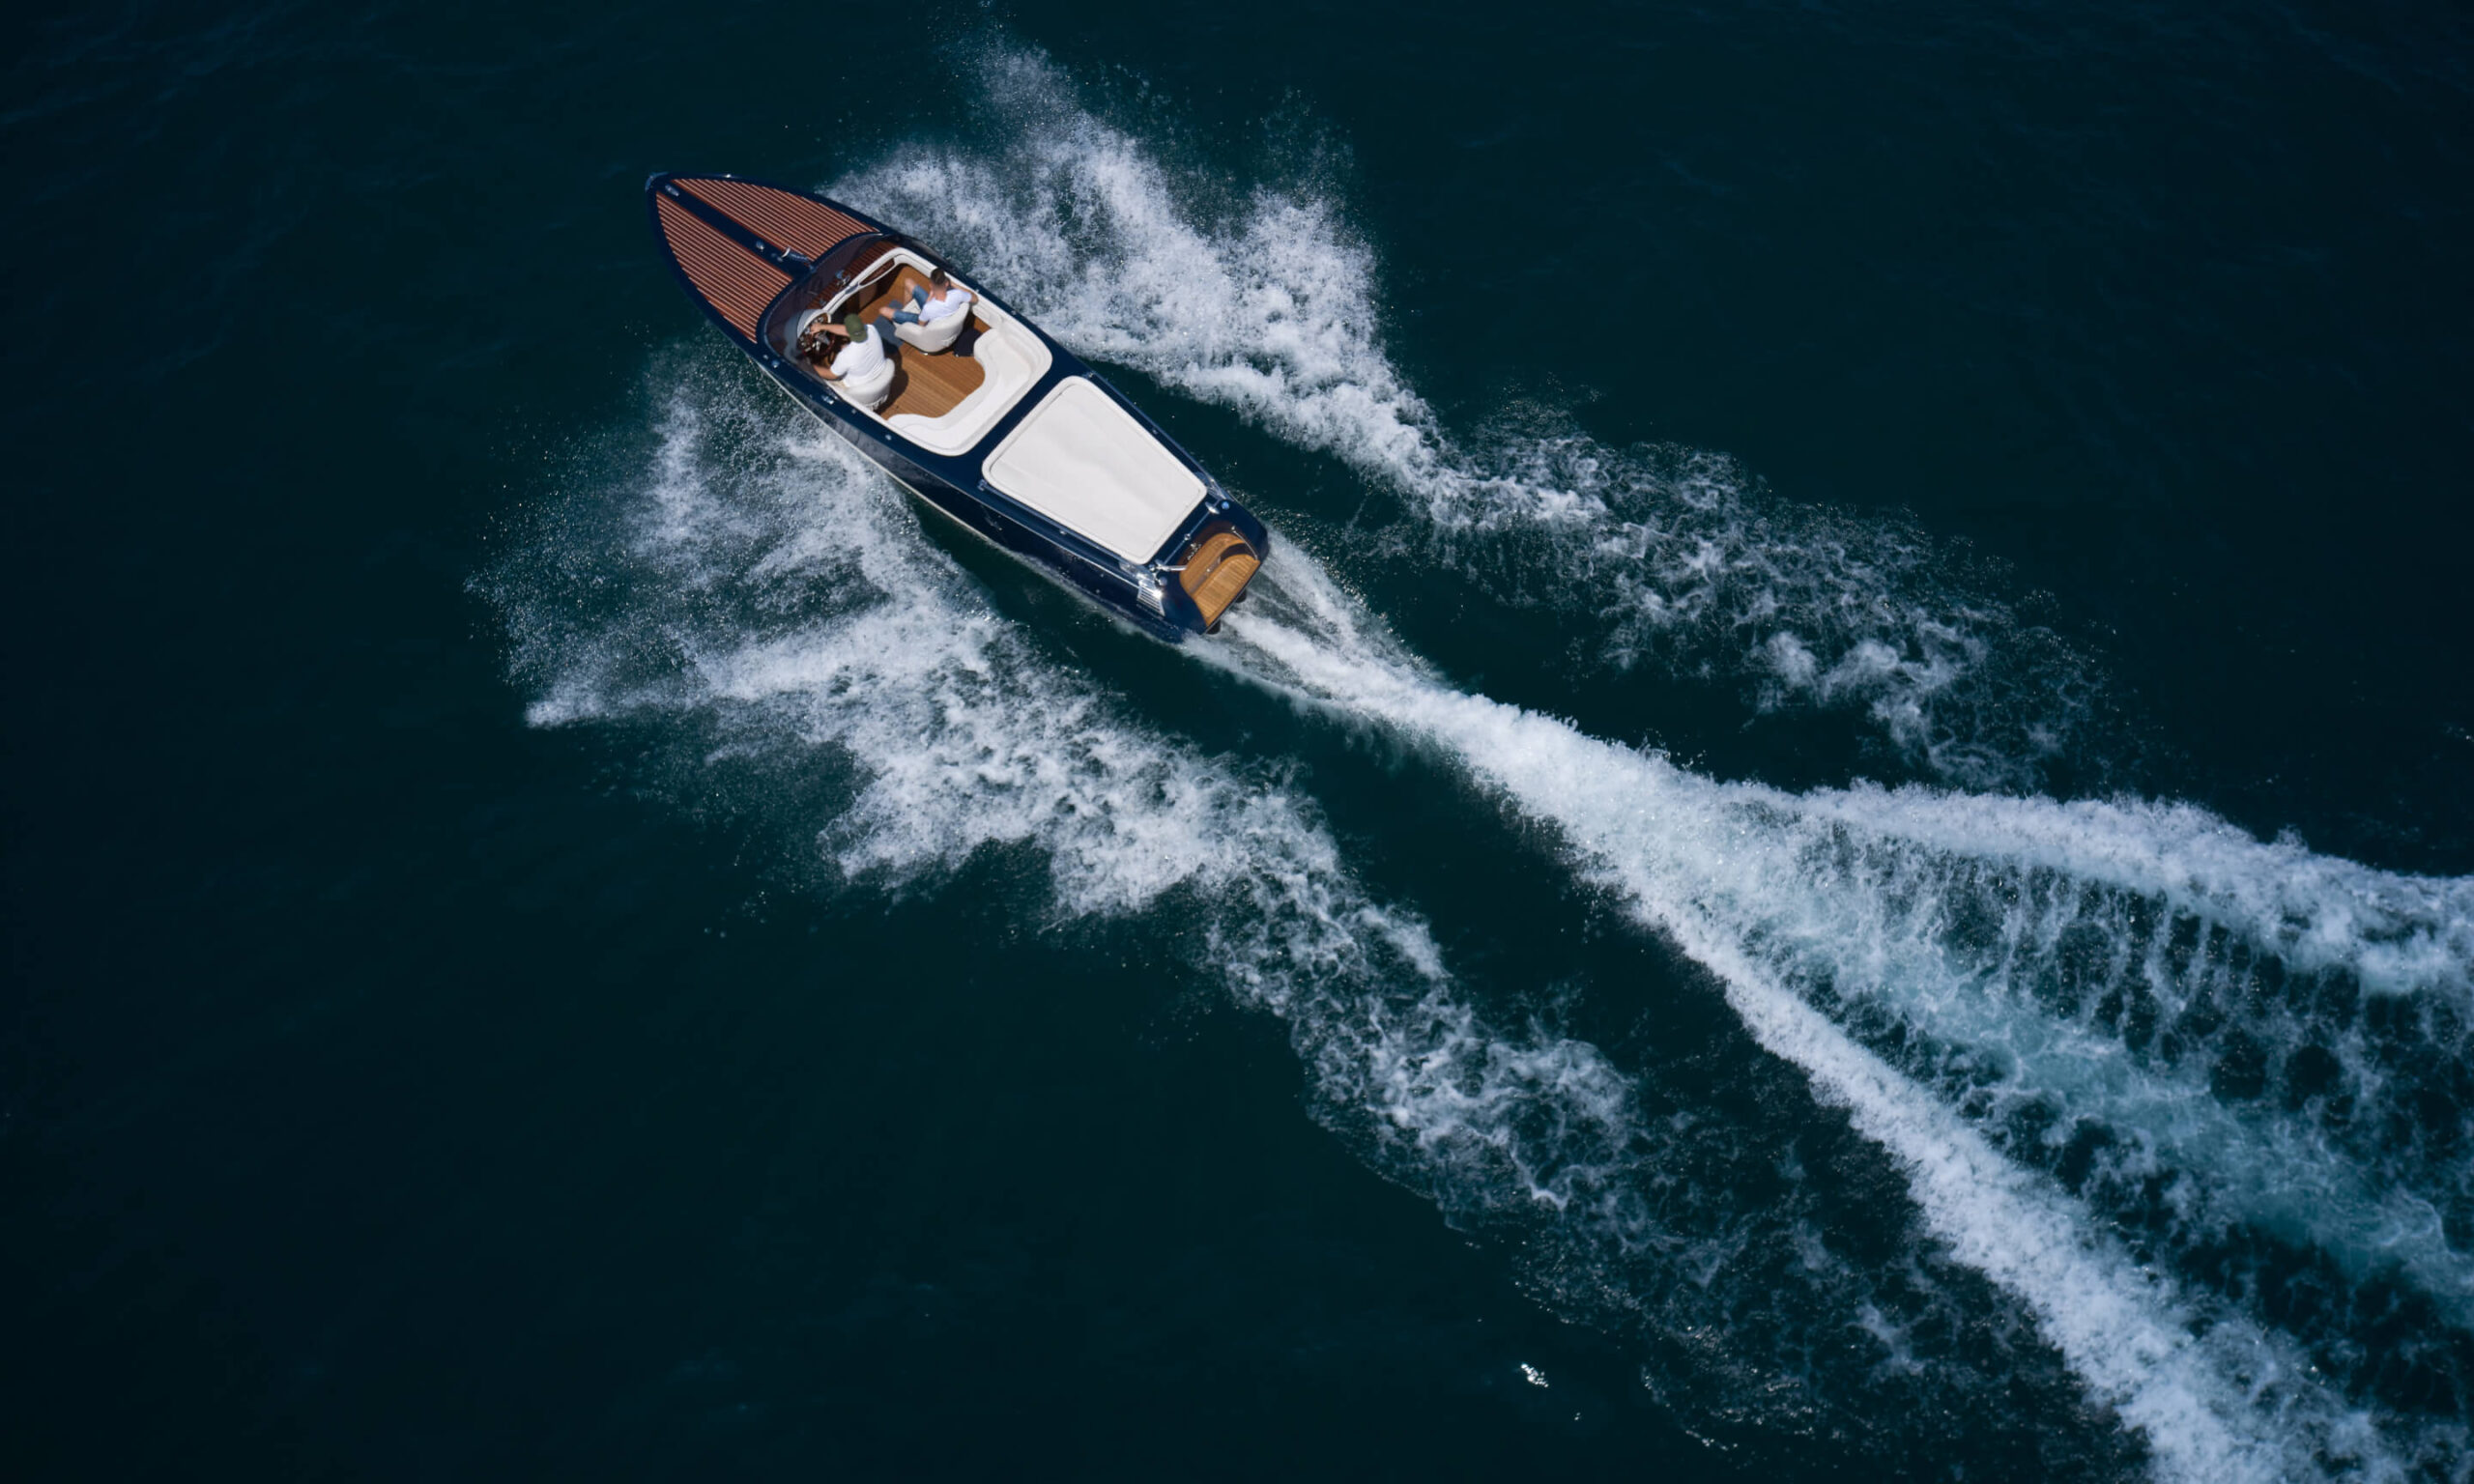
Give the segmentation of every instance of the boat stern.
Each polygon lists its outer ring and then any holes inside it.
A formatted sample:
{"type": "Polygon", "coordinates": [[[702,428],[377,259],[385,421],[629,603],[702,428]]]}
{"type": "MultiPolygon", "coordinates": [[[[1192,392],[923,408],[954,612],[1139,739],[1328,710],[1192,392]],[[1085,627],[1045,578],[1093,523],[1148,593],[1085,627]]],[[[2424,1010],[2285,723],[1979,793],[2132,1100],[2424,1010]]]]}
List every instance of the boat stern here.
{"type": "Polygon", "coordinates": [[[1163,598],[1175,606],[1175,616],[1195,632],[1213,633],[1224,614],[1240,600],[1268,555],[1268,536],[1260,523],[1240,507],[1224,501],[1190,534],[1175,556],[1159,563],[1158,570],[1170,581],[1163,584],[1163,598]]]}

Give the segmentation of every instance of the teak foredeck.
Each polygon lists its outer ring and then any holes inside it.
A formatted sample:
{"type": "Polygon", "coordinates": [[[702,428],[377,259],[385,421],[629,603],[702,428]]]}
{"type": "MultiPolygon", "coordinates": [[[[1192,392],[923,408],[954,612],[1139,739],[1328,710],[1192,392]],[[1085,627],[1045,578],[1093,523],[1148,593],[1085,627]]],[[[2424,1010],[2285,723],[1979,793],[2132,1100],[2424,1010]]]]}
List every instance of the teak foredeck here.
{"type": "Polygon", "coordinates": [[[752,341],[764,311],[776,295],[791,281],[791,275],[747,249],[668,197],[654,197],[660,227],[679,265],[698,293],[717,309],[732,327],[752,341]]]}
{"type": "Polygon", "coordinates": [[[843,241],[873,230],[869,223],[808,198],[738,180],[680,177],[678,185],[778,247],[786,247],[812,261],[843,241]]]}

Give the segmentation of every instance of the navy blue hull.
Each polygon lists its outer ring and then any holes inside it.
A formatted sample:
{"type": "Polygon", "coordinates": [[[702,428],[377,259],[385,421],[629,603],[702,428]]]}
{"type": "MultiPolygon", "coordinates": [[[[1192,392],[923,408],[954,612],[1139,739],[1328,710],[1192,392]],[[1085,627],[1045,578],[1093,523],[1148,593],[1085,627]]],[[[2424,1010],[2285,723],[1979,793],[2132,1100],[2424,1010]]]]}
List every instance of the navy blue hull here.
{"type": "MultiPolygon", "coordinates": [[[[920,449],[851,410],[829,392],[814,392],[794,369],[767,367],[768,373],[796,401],[887,472],[913,495],[998,547],[1030,561],[1145,631],[1170,642],[1180,642],[1197,630],[1181,627],[1141,602],[1133,579],[1122,574],[1115,559],[1090,548],[1051,523],[988,488],[977,474],[978,453],[944,459],[920,449]],[[971,480],[969,488],[959,482],[958,475],[971,480]]],[[[1023,397],[1021,406],[1032,406],[1058,378],[1053,371],[1023,397]]],[[[1011,414],[978,446],[990,447],[1016,420],[1011,414]]]]}
{"type": "Polygon", "coordinates": [[[1212,530],[1233,531],[1260,561],[1269,556],[1268,532],[1199,463],[1115,387],[1029,320],[922,244],[827,198],[736,178],[659,174],[646,185],[657,236],[668,245],[672,271],[716,325],[796,401],[918,497],[1002,548],[1030,561],[1143,630],[1174,643],[1214,627],[1177,578],[1179,557],[1212,530]],[[950,270],[1040,340],[1051,357],[1050,366],[968,449],[953,456],[923,448],[847,402],[788,355],[788,314],[849,280],[866,262],[896,246],[950,270]],[[1200,481],[1206,496],[1147,562],[1130,562],[992,487],[980,474],[983,461],[1058,384],[1079,376],[1099,387],[1200,481]],[[705,199],[712,195],[741,202],[737,210],[762,221],[754,226],[705,199]],[[780,240],[806,234],[806,252],[780,240]],[[751,190],[763,193],[753,211],[742,200],[751,190]]]}

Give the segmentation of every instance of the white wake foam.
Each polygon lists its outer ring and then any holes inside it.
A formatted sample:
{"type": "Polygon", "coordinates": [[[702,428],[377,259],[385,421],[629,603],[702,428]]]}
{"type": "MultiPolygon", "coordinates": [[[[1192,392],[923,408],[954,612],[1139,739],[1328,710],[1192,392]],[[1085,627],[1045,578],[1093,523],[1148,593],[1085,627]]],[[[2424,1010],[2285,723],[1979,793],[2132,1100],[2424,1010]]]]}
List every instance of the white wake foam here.
{"type": "Polygon", "coordinates": [[[1807,1116],[1788,1110],[1769,1127],[1741,1127],[1707,1109],[1645,1120],[1637,1083],[1592,1045],[1535,1023],[1510,1030],[1454,979],[1424,923],[1361,888],[1311,806],[1275,774],[1211,756],[1138,723],[1082,675],[1044,659],[917,530],[890,486],[825,434],[782,438],[783,415],[728,375],[698,371],[665,400],[656,443],[562,509],[520,559],[486,584],[507,615],[538,726],[618,726],[649,743],[650,782],[702,809],[729,798],[733,769],[756,773],[736,805],[791,822],[839,890],[914,890],[992,851],[1034,864],[1049,910],[1080,932],[1117,922],[1142,940],[1190,942],[1193,969],[1289,1026],[1320,1118],[1380,1168],[1467,1225],[1506,1227],[1531,1285],[1566,1311],[1642,1329],[1667,1358],[1654,1369],[1661,1395],[1704,1420],[1835,1436],[1855,1445],[1902,1453],[1938,1428],[1997,1426],[2014,1387],[2049,1361],[2001,1343],[1929,1245],[1884,1270],[1852,1262],[1821,1238],[1831,1194],[1798,1176],[1771,1177],[1772,1199],[1745,1208],[1744,1170],[1791,1168],[1807,1116]]]}
{"type": "Polygon", "coordinates": [[[2461,1326],[2474,1326],[2474,1260],[2448,1232],[2449,1216],[2467,1217],[2474,1172],[2462,1143],[2469,976],[2474,973],[2474,881],[2403,876],[2312,853],[2293,841],[2262,842],[2191,806],[2028,800],[1871,788],[1795,795],[1747,786],[1734,793],[1780,850],[1736,883],[1736,924],[1859,1016],[1869,1005],[1931,1040],[1953,1087],[1993,1125],[2022,1114],[2053,1154],[2089,1118],[2111,1137],[2103,1171],[2128,1191],[2160,1174],[2182,1181],[2175,1216],[2195,1233],[2236,1219],[2285,1241],[2322,1250],[2358,1282],[2396,1269],[2461,1326]]]}
{"type": "Polygon", "coordinates": [[[1971,785],[2022,785],[2073,745],[2095,685],[2085,666],[2053,636],[1957,581],[1948,556],[1895,520],[1844,518],[1761,497],[1726,458],[1688,450],[1608,447],[1544,417],[1466,442],[1453,437],[1388,357],[1378,322],[1382,280],[1373,253],[1347,231],[1333,205],[1312,191],[1259,188],[1229,204],[1196,199],[1145,144],[1082,109],[1069,81],[1038,55],[995,47],[976,59],[989,138],[947,146],[910,144],[827,188],[938,244],[1079,351],[1239,411],[1286,441],[1347,459],[1402,497],[1424,548],[1513,601],[1544,601],[1597,615],[1604,660],[1735,675],[1762,705],[1858,705],[1891,741],[1944,777],[1971,785]]]}
{"type": "MultiPolygon", "coordinates": [[[[1711,782],[1545,718],[1451,691],[1395,647],[1291,548],[1230,628],[1254,675],[1420,738],[1568,839],[1583,870],[1712,972],[1749,1032],[1897,1161],[1939,1245],[2013,1295],[2093,1394],[2122,1414],[2175,1478],[2301,1477],[2461,1459],[2440,1430],[2351,1409],[2296,1338],[2147,1263],[2004,1130],[1998,1109],[2051,1103],[2057,1139],[2078,1122],[2105,1123],[2193,1185],[2191,1200],[2331,1252],[2359,1275],[2394,1264],[2431,1294],[2462,1297],[2468,1273],[2433,1203],[2465,1170],[2446,1150],[2371,1153],[2313,1109],[2410,1099],[2412,1078],[2391,1078],[2393,1016],[2372,1037],[2362,995],[2417,1008],[2463,997],[2474,937],[2466,884],[2396,877],[2248,838],[2193,810],[1860,788],[1803,795],[1711,782]],[[2312,1109],[2229,1107],[2209,1079],[2234,1032],[2338,1067],[2312,1109]],[[2262,962],[2339,981],[2357,1008],[2239,994],[2262,962]],[[1866,1030],[1870,1011],[1921,1037],[1892,1048],[1866,1030]]],[[[774,759],[798,787],[837,878],[905,888],[994,848],[1037,858],[1059,916],[1100,922],[1172,910],[1206,925],[1197,966],[1291,1027],[1322,1118],[1456,1217],[1527,1221],[1537,1281],[1564,1302],[1628,1309],[1667,1335],[1715,1335],[1768,1372],[1747,1396],[1799,1384],[1876,1412],[1931,1300],[1821,1248],[1799,1206],[1742,1220],[1686,1179],[1690,1141],[1635,1112],[1639,1089],[1593,1046],[1539,1028],[1509,1035],[1453,981],[1424,924],[1359,887],[1310,806],[1286,784],[1134,723],[1112,698],[1043,658],[914,534],[881,481],[821,437],[782,445],[762,416],[709,387],[676,400],[624,544],[630,582],[591,559],[572,565],[590,593],[532,574],[502,588],[539,722],[658,720],[676,727],[690,775],[715,757],[774,759]],[[1873,1378],[1815,1380],[1784,1357],[1845,1344],[1852,1328],[1888,1356],[1873,1378]]],[[[1758,499],[1724,461],[1530,433],[1460,449],[1384,357],[1371,316],[1374,261],[1310,194],[1262,191],[1217,215],[1189,208],[1150,153],[1075,107],[1044,62],[1000,52],[986,64],[1013,119],[992,148],[910,148],[833,187],[945,245],[1068,339],[1381,475],[1471,572],[1514,559],[1601,598],[1610,654],[1704,662],[1718,648],[1775,703],[1856,703],[1947,777],[2017,785],[2059,748],[2087,683],[2033,631],[1947,583],[1936,555],[1896,527],[1840,522],[1758,499]]],[[[1947,1356],[1919,1383],[1943,1413],[1992,1388],[1947,1356]]],[[[2424,1015],[2408,1042],[2433,1055],[2462,1052],[2448,1017],[2424,1015]]]]}
{"type": "MultiPolygon", "coordinates": [[[[1580,869],[1712,972],[1746,1027],[1902,1163],[1917,1204],[1954,1253],[2022,1299],[2090,1387],[2145,1435],[2174,1476],[2197,1479],[2306,1477],[2345,1461],[2376,1470],[2393,1463],[2373,1420],[2318,1382],[2310,1351],[2242,1311],[2194,1295],[2130,1254],[2059,1187],[2004,1157],[1974,1122],[1857,1042],[1816,1002],[1860,992],[1891,997],[1899,1013],[1955,1036],[2019,1035],[2037,1015],[2032,1004],[1984,1016],[1983,978],[1953,967],[1947,910],[1951,857],[1899,856],[1898,845],[1927,837],[1939,849],[2045,850],[2053,862],[2108,863],[2114,875],[2243,926],[2275,949],[2308,938],[2308,953],[2351,965],[2409,963],[2427,977],[2461,978],[2464,923],[2448,915],[2463,884],[2399,881],[2329,862],[2316,878],[2348,880],[2387,908],[2342,932],[2332,916],[2265,912],[2290,861],[2287,846],[2251,847],[2184,811],[2092,813],[2015,801],[1997,805],[2034,827],[1970,839],[1969,800],[1874,791],[1803,797],[1699,779],[1656,756],[1597,741],[1553,719],[1444,688],[1404,662],[1304,556],[1291,551],[1258,603],[1227,621],[1241,651],[1215,656],[1309,699],[1420,737],[1568,840],[1580,869]],[[2093,830],[2066,847],[2056,843],[2070,819],[2093,830]],[[2174,855],[2174,842],[2205,841],[2210,848],[2174,855]],[[1957,1009],[1935,1019],[1918,1009],[1938,1001],[1957,1009]],[[2401,921],[2413,947],[2392,957],[2401,921]],[[2138,822],[2162,822],[2158,835],[2137,836],[2138,822]],[[1883,870],[1861,857],[1887,848],[1883,870]]],[[[2217,1198],[2275,1203],[2315,1241],[2358,1252],[2390,1191],[2366,1184],[2342,1156],[2298,1137],[2261,1137],[2242,1121],[2146,1076],[2057,1075],[2061,1057],[2032,1057],[2025,1074],[2136,1130],[2144,1116],[2182,1103],[2153,1125],[2217,1198]]],[[[2461,1286],[2466,1266],[2429,1231],[2420,1276],[2461,1286]]],[[[2446,1441],[2394,1418],[2421,1450],[2446,1441]]]]}
{"type": "Polygon", "coordinates": [[[516,669],[540,694],[529,712],[535,725],[643,721],[680,723],[681,791],[708,795],[715,761],[772,757],[788,772],[837,779],[831,797],[797,799],[819,813],[819,851],[839,880],[900,886],[952,871],[987,849],[1029,846],[1044,864],[1051,907],[1065,920],[1125,919],[1175,900],[1205,928],[1195,966],[1217,973],[1239,1000],[1287,1019],[1329,1108],[1415,1156],[1421,1179],[1471,1209],[1534,1205],[1563,1213],[1603,1206],[1609,1172],[1630,1142],[1630,1084],[1583,1042],[1496,1034],[1461,1000],[1424,924],[1363,894],[1309,805],[1271,776],[1210,756],[1135,724],[1080,675],[1043,661],[918,532],[898,493],[839,441],[812,428],[785,440],[776,416],[717,378],[693,380],[665,406],[663,432],[619,531],[581,540],[564,532],[490,585],[518,639],[516,669]]]}
{"type": "Polygon", "coordinates": [[[2132,891],[2237,933],[2300,969],[2346,971],[2375,993],[2437,987],[2460,995],[2474,988],[2474,881],[2394,873],[2314,853],[2290,838],[2265,843],[2202,810],[2183,804],[2087,800],[2063,803],[1960,793],[1913,786],[1890,790],[1870,786],[1796,795],[1792,806],[1802,814],[1937,851],[2132,891]]]}
{"type": "MultiPolygon", "coordinates": [[[[2449,1212],[2474,1220],[2467,1158],[2444,1133],[2425,1141],[2402,1115],[2432,1081],[2400,1066],[2394,1013],[2373,1027],[2362,994],[2410,1003],[2407,1061],[2462,1058],[2462,1017],[2430,1011],[2432,995],[2461,998],[2474,944],[2468,884],[2415,880],[2257,841],[2195,809],[1859,787],[1798,797],[1749,786],[1725,797],[1740,848],[1704,853],[1667,883],[1693,896],[1712,954],[1728,946],[1871,1045],[1867,1025],[1887,1026],[1903,1070],[1957,1108],[1985,1146],[2051,1166],[2091,1126],[2113,1141],[2080,1181],[2091,1199],[2125,1207],[2164,1177],[2184,1247],[2240,1224],[2327,1254],[2358,1282],[2394,1270],[2462,1320],[2474,1311],[2474,1265],[2448,1238],[2449,1212]],[[2318,1057],[2335,1069],[2281,1109],[2227,1091],[2246,1055],[2276,1075],[2318,1057]]],[[[2066,646],[1960,582],[1931,545],[1893,522],[1844,519],[1762,499],[1727,460],[1684,450],[1608,448],[1571,432],[1497,426],[1472,444],[1456,439],[1398,372],[1381,343],[1377,261],[1316,191],[1263,188],[1217,203],[1183,186],[1150,145],[1093,117],[1043,59],[1001,50],[985,60],[994,134],[966,144],[911,146],[832,186],[946,244],[1079,348],[1245,414],[1293,444],[1335,453],[1400,492],[1440,552],[1503,593],[1551,592],[1599,613],[1608,655],[1748,675],[1763,705],[1860,703],[1886,734],[1947,779],[2017,789],[2072,748],[2098,684],[2066,646]]]]}

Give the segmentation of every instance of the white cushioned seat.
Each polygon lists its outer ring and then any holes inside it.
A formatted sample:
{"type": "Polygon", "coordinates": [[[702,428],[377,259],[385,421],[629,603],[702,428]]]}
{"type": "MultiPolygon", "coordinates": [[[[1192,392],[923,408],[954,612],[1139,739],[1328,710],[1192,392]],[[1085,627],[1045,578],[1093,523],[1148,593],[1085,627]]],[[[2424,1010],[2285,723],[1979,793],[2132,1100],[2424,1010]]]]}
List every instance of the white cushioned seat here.
{"type": "Polygon", "coordinates": [[[904,343],[927,353],[942,353],[955,344],[971,318],[971,311],[966,308],[940,321],[925,325],[905,323],[896,327],[896,334],[904,343]]]}
{"type": "Polygon", "coordinates": [[[887,357],[875,371],[830,384],[845,398],[865,409],[874,410],[885,401],[894,381],[897,368],[892,358],[887,357]]]}

